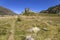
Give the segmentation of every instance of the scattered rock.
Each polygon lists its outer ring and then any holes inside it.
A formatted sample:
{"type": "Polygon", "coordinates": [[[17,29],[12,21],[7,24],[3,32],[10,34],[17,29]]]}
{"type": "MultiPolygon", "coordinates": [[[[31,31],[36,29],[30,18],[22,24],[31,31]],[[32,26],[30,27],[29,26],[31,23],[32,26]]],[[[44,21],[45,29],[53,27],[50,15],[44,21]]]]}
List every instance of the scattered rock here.
{"type": "Polygon", "coordinates": [[[44,31],[48,31],[48,29],[47,28],[43,28],[44,31]]]}
{"type": "Polygon", "coordinates": [[[26,35],[26,40],[33,40],[35,39],[31,37],[33,36],[29,35],[27,37],[26,35]]]}
{"type": "Polygon", "coordinates": [[[41,30],[37,27],[33,27],[32,30],[32,32],[33,30],[35,34],[36,33],[41,30]]]}
{"type": "Polygon", "coordinates": [[[33,27],[27,30],[27,31],[36,33],[41,30],[39,29],[41,28],[36,27],[33,27]]]}

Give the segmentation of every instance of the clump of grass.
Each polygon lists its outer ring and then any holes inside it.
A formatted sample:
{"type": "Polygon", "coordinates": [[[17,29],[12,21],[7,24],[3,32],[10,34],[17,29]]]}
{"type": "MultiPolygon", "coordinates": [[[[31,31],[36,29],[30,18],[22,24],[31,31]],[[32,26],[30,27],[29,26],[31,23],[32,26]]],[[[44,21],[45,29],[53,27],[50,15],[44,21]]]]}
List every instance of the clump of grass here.
{"type": "Polygon", "coordinates": [[[17,21],[21,21],[21,19],[18,15],[17,21]]]}
{"type": "Polygon", "coordinates": [[[21,19],[19,18],[17,18],[17,21],[21,21],[21,19]]]}
{"type": "Polygon", "coordinates": [[[7,31],[6,28],[2,28],[1,26],[0,31],[0,35],[6,35],[7,31]]]}

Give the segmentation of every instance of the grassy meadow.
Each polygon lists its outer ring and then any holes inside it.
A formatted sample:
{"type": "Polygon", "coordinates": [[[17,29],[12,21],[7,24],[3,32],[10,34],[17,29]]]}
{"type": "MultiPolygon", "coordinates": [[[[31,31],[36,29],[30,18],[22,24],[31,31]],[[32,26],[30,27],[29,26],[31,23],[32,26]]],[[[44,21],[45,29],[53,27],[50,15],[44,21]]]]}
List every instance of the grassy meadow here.
{"type": "Polygon", "coordinates": [[[33,40],[60,40],[60,16],[58,16],[54,15],[56,16],[52,15],[53,16],[49,15],[51,16],[45,15],[40,14],[42,15],[30,16],[21,15],[17,16],[13,16],[5,17],[7,16],[3,17],[0,17],[0,40],[10,40],[9,37],[11,34],[11,29],[13,32],[12,36],[13,34],[14,36],[13,35],[14,39],[15,40],[25,40],[25,36],[28,35],[33,35],[31,36],[35,39],[33,40]],[[37,27],[41,30],[39,32],[35,34],[34,32],[29,32],[28,30],[33,27],[37,27]],[[47,30],[44,30],[45,27],[47,30]]]}

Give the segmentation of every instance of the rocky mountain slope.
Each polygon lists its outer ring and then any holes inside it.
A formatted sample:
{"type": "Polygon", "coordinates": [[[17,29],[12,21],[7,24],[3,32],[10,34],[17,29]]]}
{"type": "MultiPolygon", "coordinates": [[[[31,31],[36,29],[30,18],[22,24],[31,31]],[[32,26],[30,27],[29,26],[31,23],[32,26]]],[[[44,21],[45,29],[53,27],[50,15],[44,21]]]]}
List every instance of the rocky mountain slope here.
{"type": "Polygon", "coordinates": [[[50,7],[46,10],[43,10],[39,13],[51,13],[55,14],[60,13],[60,4],[50,7]]]}
{"type": "Polygon", "coordinates": [[[16,13],[15,13],[9,9],[4,7],[0,6],[0,15],[16,15],[16,13]]]}

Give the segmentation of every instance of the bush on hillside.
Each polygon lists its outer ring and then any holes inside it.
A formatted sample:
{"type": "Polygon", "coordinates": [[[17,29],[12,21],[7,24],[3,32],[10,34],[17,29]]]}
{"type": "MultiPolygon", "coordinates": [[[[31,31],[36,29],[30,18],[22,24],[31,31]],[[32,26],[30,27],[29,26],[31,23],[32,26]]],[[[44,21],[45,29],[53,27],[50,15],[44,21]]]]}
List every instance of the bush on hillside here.
{"type": "Polygon", "coordinates": [[[32,16],[37,14],[33,12],[28,12],[30,13],[23,13],[23,15],[32,16]]]}
{"type": "Polygon", "coordinates": [[[6,35],[7,31],[6,28],[4,28],[0,27],[0,35],[6,35]]]}

